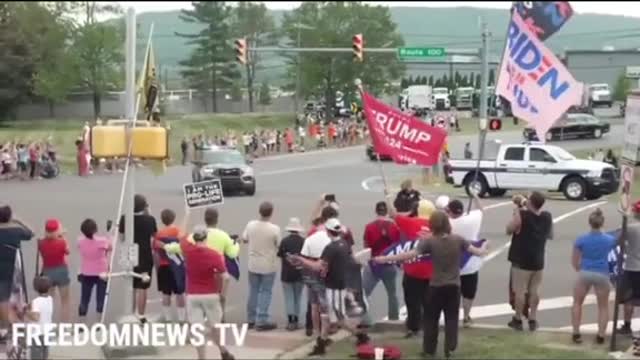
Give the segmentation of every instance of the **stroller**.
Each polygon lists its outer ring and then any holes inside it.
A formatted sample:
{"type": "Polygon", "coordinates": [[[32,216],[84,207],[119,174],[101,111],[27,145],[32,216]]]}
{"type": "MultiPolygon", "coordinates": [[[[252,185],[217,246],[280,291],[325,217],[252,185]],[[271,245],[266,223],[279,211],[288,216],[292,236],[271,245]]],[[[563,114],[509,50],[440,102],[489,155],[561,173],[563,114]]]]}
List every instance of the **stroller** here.
{"type": "Polygon", "coordinates": [[[55,155],[52,156],[48,154],[42,156],[41,163],[40,176],[45,179],[52,179],[57,177],[60,173],[59,163],[58,165],[55,155]]]}

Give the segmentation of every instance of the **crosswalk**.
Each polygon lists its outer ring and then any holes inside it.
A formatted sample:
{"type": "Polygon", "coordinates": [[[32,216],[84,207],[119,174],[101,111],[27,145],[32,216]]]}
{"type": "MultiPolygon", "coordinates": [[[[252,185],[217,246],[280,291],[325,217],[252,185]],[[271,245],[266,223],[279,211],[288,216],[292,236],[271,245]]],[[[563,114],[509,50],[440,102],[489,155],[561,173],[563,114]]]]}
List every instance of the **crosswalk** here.
{"type": "MultiPolygon", "coordinates": [[[[570,296],[562,296],[553,298],[541,299],[538,309],[538,320],[545,328],[571,332],[572,329],[571,324],[571,308],[573,304],[573,298],[570,296]]],[[[471,312],[471,316],[476,324],[499,325],[506,326],[507,321],[514,313],[509,303],[502,303],[486,305],[474,306],[471,312]]],[[[595,295],[588,295],[585,299],[583,307],[583,322],[580,330],[586,333],[597,331],[597,310],[596,305],[597,303],[595,295]]],[[[640,316],[632,318],[632,329],[640,331],[640,316]]],[[[399,314],[402,322],[406,319],[406,307],[402,307],[399,314]]],[[[613,313],[613,303],[615,300],[615,294],[610,294],[610,312],[613,313]]],[[[607,332],[611,333],[613,321],[611,313],[607,332]]],[[[620,324],[622,321],[622,311],[620,311],[619,320],[620,324]]],[[[460,321],[463,318],[462,309],[460,312],[460,321]]],[[[442,325],[444,321],[442,317],[440,321],[442,325]]]]}

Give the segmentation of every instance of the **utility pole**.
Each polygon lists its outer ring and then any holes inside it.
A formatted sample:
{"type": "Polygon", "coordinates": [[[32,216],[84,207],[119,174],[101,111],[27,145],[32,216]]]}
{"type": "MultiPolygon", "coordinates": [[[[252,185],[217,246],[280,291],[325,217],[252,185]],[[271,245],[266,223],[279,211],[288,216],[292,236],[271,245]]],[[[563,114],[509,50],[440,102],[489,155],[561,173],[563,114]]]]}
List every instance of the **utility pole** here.
{"type": "MultiPolygon", "coordinates": [[[[489,39],[490,35],[487,24],[484,20],[482,23],[482,48],[480,52],[482,65],[481,72],[481,89],[479,109],[479,142],[478,157],[475,170],[473,183],[469,187],[472,191],[476,190],[476,185],[479,189],[478,179],[480,163],[484,155],[485,145],[487,133],[488,93],[487,93],[489,70],[489,39]]],[[[471,211],[472,199],[469,199],[468,211],[471,211]]]]}
{"type": "MultiPolygon", "coordinates": [[[[136,14],[134,8],[129,8],[127,12],[126,41],[126,52],[125,56],[126,68],[126,79],[125,90],[126,104],[125,115],[129,122],[127,130],[129,142],[133,142],[133,129],[136,125],[137,112],[136,101],[136,65],[135,61],[136,57],[136,14]]],[[[134,246],[134,207],[135,185],[135,174],[136,170],[129,151],[127,162],[128,168],[128,172],[126,182],[126,199],[124,202],[124,208],[125,234],[124,243],[126,247],[134,246]]],[[[133,288],[129,284],[125,287],[127,296],[128,308],[133,310],[135,305],[133,288]]],[[[128,148],[131,149],[131,144],[128,148]]]]}
{"type": "MultiPolygon", "coordinates": [[[[300,53],[297,53],[297,58],[296,81],[294,101],[294,112],[297,120],[297,116],[299,108],[299,102],[300,82],[301,62],[301,58],[300,53]]],[[[297,26],[297,47],[300,48],[301,46],[301,25],[298,21],[297,26]]]]}

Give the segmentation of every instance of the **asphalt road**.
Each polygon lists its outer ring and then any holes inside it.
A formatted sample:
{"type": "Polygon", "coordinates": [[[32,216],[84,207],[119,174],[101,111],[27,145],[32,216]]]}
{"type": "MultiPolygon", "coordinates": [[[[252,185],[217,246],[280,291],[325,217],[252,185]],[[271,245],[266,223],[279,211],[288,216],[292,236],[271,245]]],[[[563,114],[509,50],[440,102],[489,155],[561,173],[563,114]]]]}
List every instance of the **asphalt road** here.
{"type": "MultiPolygon", "coordinates": [[[[310,212],[322,193],[335,193],[340,204],[341,220],[353,229],[358,248],[362,243],[361,238],[364,225],[373,218],[373,204],[382,199],[381,187],[372,186],[368,191],[362,188],[362,181],[379,175],[378,165],[365,159],[363,146],[351,148],[259,159],[254,163],[258,187],[255,197],[228,197],[221,209],[221,227],[231,233],[240,233],[247,222],[257,217],[258,204],[262,201],[272,201],[275,206],[274,222],[284,227],[289,217],[297,216],[307,223],[310,219],[310,212]]],[[[2,183],[0,189],[2,201],[11,205],[16,215],[42,233],[45,219],[56,216],[69,231],[69,241],[73,244],[79,233],[79,226],[85,217],[92,217],[102,224],[115,216],[122,176],[101,175],[89,178],[65,177],[50,181],[44,180],[34,183],[2,183]]],[[[511,213],[511,205],[503,205],[509,198],[487,200],[486,205],[490,206],[483,225],[482,235],[490,240],[492,249],[497,251],[483,268],[477,302],[483,315],[474,315],[478,322],[504,324],[507,320],[505,306],[485,307],[489,305],[504,304],[507,300],[508,264],[506,260],[504,226],[511,213]]],[[[589,209],[571,215],[576,209],[593,204],[589,202],[567,202],[558,197],[546,205],[555,217],[570,214],[556,224],[556,239],[548,245],[546,277],[542,289],[542,298],[570,297],[574,274],[570,266],[571,245],[578,234],[587,230],[586,220],[589,209]]],[[[152,214],[158,217],[163,208],[173,208],[179,215],[184,207],[182,185],[190,180],[190,169],[186,167],[173,167],[163,176],[157,178],[145,170],[138,171],[136,189],[148,198],[152,214]]],[[[227,321],[243,322],[248,291],[246,276],[246,262],[242,261],[241,280],[231,284],[227,321]]],[[[124,290],[129,286],[128,281],[114,281],[108,313],[110,319],[126,314],[124,290]]],[[[611,134],[600,140],[573,141],[558,143],[567,148],[591,148],[611,146],[620,135],[620,126],[614,126],[611,134]]],[[[569,308],[563,308],[541,312],[540,321],[543,326],[563,327],[569,324],[569,308]]],[[[277,281],[270,310],[274,319],[283,325],[285,317],[281,286],[277,281]]],[[[379,286],[370,300],[374,319],[386,316],[386,299],[383,288],[379,286]]],[[[32,278],[35,267],[35,243],[24,245],[28,279],[32,278]]],[[[476,136],[456,136],[451,139],[451,148],[455,156],[462,151],[465,142],[475,140],[476,136]]],[[[608,204],[602,207],[608,217],[607,227],[616,227],[619,219],[614,205],[608,204]]],[[[501,138],[503,142],[522,141],[519,132],[491,134],[490,138],[501,138]]],[[[385,172],[390,175],[406,173],[407,169],[391,164],[384,164],[385,172]]],[[[160,295],[152,290],[150,312],[158,312],[160,295]]],[[[72,272],[77,271],[79,264],[77,253],[72,250],[70,265],[72,272]]],[[[79,295],[79,284],[73,281],[72,290],[75,310],[79,295]]],[[[192,213],[191,225],[202,222],[202,211],[192,213]]],[[[594,317],[586,313],[584,322],[595,322],[594,317]]],[[[247,259],[246,248],[242,249],[241,258],[247,259]]],[[[402,299],[399,279],[398,286],[400,299],[402,299]]],[[[426,194],[434,198],[438,194],[426,194]]]]}

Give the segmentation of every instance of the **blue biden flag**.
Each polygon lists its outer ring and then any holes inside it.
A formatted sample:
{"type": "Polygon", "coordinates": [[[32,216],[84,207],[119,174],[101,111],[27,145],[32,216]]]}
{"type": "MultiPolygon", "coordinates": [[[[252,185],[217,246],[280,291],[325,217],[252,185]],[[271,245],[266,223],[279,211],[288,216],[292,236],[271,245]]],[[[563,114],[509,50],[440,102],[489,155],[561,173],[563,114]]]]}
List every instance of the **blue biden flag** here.
{"type": "Polygon", "coordinates": [[[236,281],[239,281],[240,277],[239,262],[239,257],[234,258],[232,259],[225,255],[224,258],[227,271],[236,281]]]}
{"type": "MultiPolygon", "coordinates": [[[[175,281],[176,289],[177,293],[184,293],[186,286],[186,272],[184,262],[184,258],[181,254],[177,253],[173,253],[169,254],[163,249],[158,249],[159,256],[166,260],[168,260],[170,264],[170,268],[175,281]]],[[[179,244],[179,239],[174,237],[167,237],[158,239],[164,244],[171,244],[175,243],[179,244]]]]}
{"type": "MultiPolygon", "coordinates": [[[[387,248],[383,253],[384,256],[396,255],[407,252],[415,248],[421,240],[417,239],[413,240],[408,240],[400,242],[387,248]]],[[[468,261],[475,255],[473,255],[467,251],[464,251],[461,258],[460,266],[461,270],[470,273],[477,271],[479,268],[474,271],[467,266],[475,266],[475,262],[473,265],[468,261]]],[[[369,263],[372,273],[377,276],[381,276],[381,272],[384,266],[391,266],[391,264],[375,264],[372,260],[369,263]]],[[[431,262],[432,260],[430,254],[420,255],[418,258],[408,261],[411,262],[431,262]]],[[[472,241],[471,244],[476,247],[481,247],[486,241],[486,239],[480,239],[482,240],[472,241]]],[[[399,267],[401,264],[397,264],[399,267]]]]}

